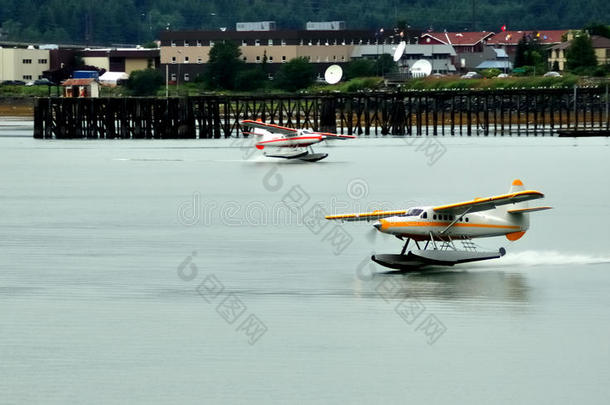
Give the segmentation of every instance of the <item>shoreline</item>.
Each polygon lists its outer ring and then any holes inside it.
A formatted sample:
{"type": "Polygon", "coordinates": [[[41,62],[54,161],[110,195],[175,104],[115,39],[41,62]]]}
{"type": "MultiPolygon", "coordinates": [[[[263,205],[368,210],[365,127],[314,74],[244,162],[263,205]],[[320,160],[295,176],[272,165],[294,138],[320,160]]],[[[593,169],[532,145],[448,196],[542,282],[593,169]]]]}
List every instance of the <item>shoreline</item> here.
{"type": "Polygon", "coordinates": [[[6,98],[0,98],[0,117],[29,117],[33,119],[34,115],[34,98],[16,98],[8,97],[6,98]]]}

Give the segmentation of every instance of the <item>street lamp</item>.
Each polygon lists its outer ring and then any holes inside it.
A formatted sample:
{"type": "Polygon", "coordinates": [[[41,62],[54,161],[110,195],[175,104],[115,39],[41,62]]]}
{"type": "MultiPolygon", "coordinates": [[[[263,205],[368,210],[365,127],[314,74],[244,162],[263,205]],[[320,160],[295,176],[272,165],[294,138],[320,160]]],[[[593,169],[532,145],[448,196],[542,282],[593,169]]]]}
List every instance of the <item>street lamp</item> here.
{"type": "MultiPolygon", "coordinates": [[[[178,72],[176,84],[176,91],[179,95],[179,85],[181,70],[181,62],[182,61],[178,60],[178,72]]],[[[181,51],[180,50],[176,50],[178,54],[183,55],[181,51]]]]}

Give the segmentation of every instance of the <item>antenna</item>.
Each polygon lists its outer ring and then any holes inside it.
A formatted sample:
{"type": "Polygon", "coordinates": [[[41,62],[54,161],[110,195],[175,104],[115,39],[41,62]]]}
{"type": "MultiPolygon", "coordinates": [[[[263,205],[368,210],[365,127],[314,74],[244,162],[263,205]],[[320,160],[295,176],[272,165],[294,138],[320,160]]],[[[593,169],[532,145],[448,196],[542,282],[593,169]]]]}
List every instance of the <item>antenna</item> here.
{"type": "Polygon", "coordinates": [[[426,77],[430,75],[432,71],[432,66],[431,64],[428,60],[422,59],[415,61],[410,70],[412,77],[426,77]]]}
{"type": "Polygon", "coordinates": [[[338,83],[341,79],[343,74],[343,72],[342,68],[338,65],[330,65],[326,70],[324,75],[325,79],[325,81],[329,84],[334,84],[338,83]]]}
{"type": "Polygon", "coordinates": [[[394,62],[395,62],[399,61],[404,53],[406,47],[406,43],[405,41],[401,41],[397,47],[394,53],[393,58],[394,62]]]}

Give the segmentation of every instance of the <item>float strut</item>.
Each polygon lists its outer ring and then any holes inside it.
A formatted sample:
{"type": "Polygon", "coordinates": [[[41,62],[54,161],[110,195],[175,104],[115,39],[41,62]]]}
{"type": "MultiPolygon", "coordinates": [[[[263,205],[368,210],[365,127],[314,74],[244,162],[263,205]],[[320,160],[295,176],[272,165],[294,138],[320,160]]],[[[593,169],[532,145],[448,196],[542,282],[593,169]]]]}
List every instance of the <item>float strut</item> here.
{"type": "Polygon", "coordinates": [[[402,249],[400,254],[403,255],[405,254],[407,247],[410,241],[410,238],[408,238],[402,249]]]}

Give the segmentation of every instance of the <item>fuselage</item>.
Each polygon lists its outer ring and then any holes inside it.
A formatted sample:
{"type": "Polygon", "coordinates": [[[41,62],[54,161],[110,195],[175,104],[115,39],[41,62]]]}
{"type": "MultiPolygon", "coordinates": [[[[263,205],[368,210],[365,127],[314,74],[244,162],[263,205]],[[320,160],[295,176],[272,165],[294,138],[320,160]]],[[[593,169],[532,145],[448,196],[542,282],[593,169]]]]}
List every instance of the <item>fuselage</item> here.
{"type": "Polygon", "coordinates": [[[258,149],[262,149],[266,147],[290,147],[294,148],[299,147],[306,147],[320,142],[324,139],[322,135],[309,132],[305,130],[299,130],[294,136],[272,133],[264,130],[262,137],[255,145],[258,149]]]}
{"type": "Polygon", "coordinates": [[[388,217],[381,219],[373,225],[381,232],[417,240],[430,240],[432,235],[435,240],[466,239],[485,237],[501,236],[506,235],[509,240],[516,240],[528,229],[529,223],[526,214],[508,214],[505,209],[498,208],[482,212],[466,214],[461,217],[455,215],[443,213],[437,213],[430,207],[410,208],[405,215],[388,217]]]}

